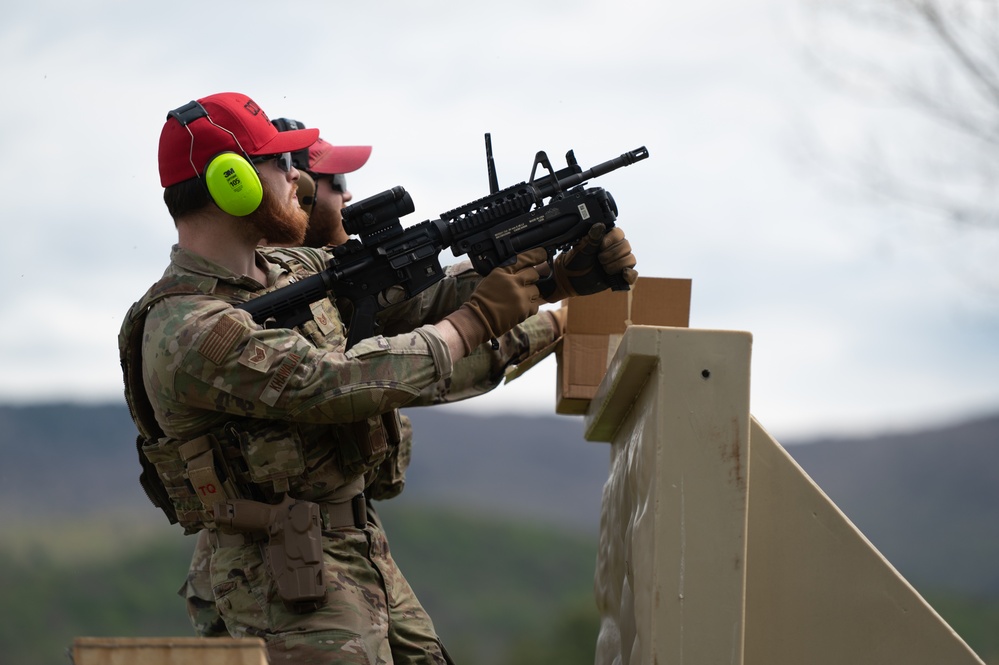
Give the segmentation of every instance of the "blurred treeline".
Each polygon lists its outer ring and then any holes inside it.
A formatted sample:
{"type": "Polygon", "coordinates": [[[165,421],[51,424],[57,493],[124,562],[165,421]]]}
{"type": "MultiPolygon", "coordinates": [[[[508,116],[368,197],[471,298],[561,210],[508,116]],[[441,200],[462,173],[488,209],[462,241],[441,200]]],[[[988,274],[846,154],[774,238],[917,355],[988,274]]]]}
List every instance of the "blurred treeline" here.
{"type": "MultiPolygon", "coordinates": [[[[387,504],[381,510],[395,556],[431,614],[454,659],[461,665],[587,665],[592,663],[599,621],[593,599],[593,573],[597,539],[543,526],[387,504]]],[[[66,651],[76,636],[174,636],[191,634],[181,599],[175,594],[186,573],[193,539],[172,531],[145,534],[120,527],[80,524],[57,530],[63,537],[37,538],[31,546],[0,546],[0,584],[4,610],[0,628],[0,662],[10,665],[56,665],[70,662],[66,651]]],[[[933,590],[921,590],[934,607],[989,664],[999,664],[999,598],[933,594],[933,590]]]]}
{"type": "MultiPolygon", "coordinates": [[[[382,509],[394,554],[433,618],[451,654],[461,665],[553,664],[592,663],[598,623],[591,590],[596,550],[595,538],[556,532],[548,528],[435,512],[382,509]]],[[[67,651],[76,636],[186,636],[192,634],[178,590],[186,575],[194,538],[181,536],[179,530],[136,536],[125,525],[110,529],[101,525],[77,524],[59,531],[65,536],[37,538],[29,547],[15,537],[0,544],[0,585],[4,617],[0,624],[0,663],[7,665],[64,665],[70,661],[67,651]]]]}
{"type": "MultiPolygon", "coordinates": [[[[468,416],[436,408],[411,410],[417,440],[405,492],[398,499],[378,504],[397,560],[432,616],[458,665],[592,663],[598,624],[592,589],[603,487],[608,471],[609,447],[584,440],[580,420],[561,417],[468,416]]],[[[0,665],[52,665],[69,663],[64,651],[76,636],[182,636],[191,634],[178,590],[185,576],[194,540],[170,525],[139,490],[133,425],[124,404],[97,406],[54,404],[0,409],[0,665]]],[[[786,444],[786,449],[895,567],[988,663],[999,665],[999,428],[999,414],[936,427],[849,439],[824,439],[786,444]]]]}

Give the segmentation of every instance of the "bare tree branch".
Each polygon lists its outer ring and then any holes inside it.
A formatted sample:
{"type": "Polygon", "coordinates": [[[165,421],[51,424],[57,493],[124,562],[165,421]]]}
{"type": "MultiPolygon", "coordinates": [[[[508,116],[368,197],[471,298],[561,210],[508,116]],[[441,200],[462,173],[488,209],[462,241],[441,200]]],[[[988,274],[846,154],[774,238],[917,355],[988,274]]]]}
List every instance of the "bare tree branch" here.
{"type": "Polygon", "coordinates": [[[962,225],[999,230],[999,10],[999,0],[802,0],[812,32],[804,39],[804,61],[817,79],[861,102],[880,104],[869,108],[870,121],[867,154],[846,160],[856,183],[884,200],[892,200],[962,225]],[[926,129],[912,128],[922,121],[926,129]]]}
{"type": "Polygon", "coordinates": [[[999,105],[999,84],[994,73],[989,71],[987,63],[981,62],[965,46],[956,35],[948,18],[943,15],[936,3],[926,0],[908,0],[918,14],[923,17],[926,23],[937,36],[940,42],[951,54],[955,62],[963,68],[970,81],[980,87],[984,94],[991,98],[992,103],[999,105]]]}

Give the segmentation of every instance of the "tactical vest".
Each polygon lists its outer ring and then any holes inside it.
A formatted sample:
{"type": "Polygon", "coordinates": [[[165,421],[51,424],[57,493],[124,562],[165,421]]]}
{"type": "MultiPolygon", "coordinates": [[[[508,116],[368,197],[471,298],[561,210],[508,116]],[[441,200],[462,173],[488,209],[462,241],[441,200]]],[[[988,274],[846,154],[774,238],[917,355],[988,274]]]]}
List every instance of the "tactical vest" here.
{"type": "MultiPolygon", "coordinates": [[[[401,491],[409,454],[408,448],[400,454],[401,422],[397,411],[347,425],[328,425],[329,446],[335,447],[335,461],[323,447],[310,446],[313,459],[306,458],[303,434],[295,424],[235,417],[219,429],[185,442],[166,436],[157,422],[143,382],[141,350],[146,316],[154,304],[168,297],[188,295],[209,295],[232,304],[244,301],[246,292],[211,277],[180,275],[162,277],[128,312],[118,340],[127,406],[139,431],[136,443],[141,468],[140,483],[153,504],[163,511],[171,523],[180,523],[187,533],[214,527],[213,506],[218,500],[245,498],[275,503],[289,490],[322,480],[324,468],[328,477],[334,462],[340,478],[365,476],[365,483],[376,495],[369,498],[387,498],[401,491]]],[[[268,257],[300,277],[311,273],[290,253],[271,251],[268,257]]],[[[320,349],[327,341],[314,321],[307,321],[298,329],[320,349]]]]}

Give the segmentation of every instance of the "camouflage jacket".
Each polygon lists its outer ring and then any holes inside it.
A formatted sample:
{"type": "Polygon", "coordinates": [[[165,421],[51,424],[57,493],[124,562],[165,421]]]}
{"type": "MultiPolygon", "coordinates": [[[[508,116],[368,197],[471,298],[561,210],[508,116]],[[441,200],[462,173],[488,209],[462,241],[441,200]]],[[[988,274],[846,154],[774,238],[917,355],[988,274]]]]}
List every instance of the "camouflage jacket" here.
{"type": "MultiPolygon", "coordinates": [[[[337,307],[326,298],[313,306],[314,319],[295,329],[263,329],[244,312],[230,306],[322,269],[330,258],[323,250],[270,248],[258,250],[257,262],[267,275],[266,286],[236,274],[176,246],[163,278],[131,309],[118,339],[124,368],[131,356],[126,327],[144,315],[144,328],[141,338],[142,382],[162,437],[145,442],[143,451],[173,495],[187,479],[179,446],[210,434],[232,485],[230,493],[268,499],[283,491],[311,501],[337,501],[361,489],[385,456],[385,434],[367,436],[398,423],[397,408],[453,401],[480,394],[499,384],[506,369],[550,342],[554,332],[547,316],[533,317],[503,337],[496,349],[487,344],[455,364],[433,324],[462,304],[480,279],[470,270],[452,266],[448,277],[412,299],[388,305],[378,316],[376,334],[345,351],[344,326],[337,307]],[[151,298],[156,289],[186,281],[198,283],[195,290],[151,298]]],[[[181,520],[197,526],[206,519],[195,504],[173,500],[181,520]]],[[[400,295],[387,293],[389,303],[400,295]]]]}

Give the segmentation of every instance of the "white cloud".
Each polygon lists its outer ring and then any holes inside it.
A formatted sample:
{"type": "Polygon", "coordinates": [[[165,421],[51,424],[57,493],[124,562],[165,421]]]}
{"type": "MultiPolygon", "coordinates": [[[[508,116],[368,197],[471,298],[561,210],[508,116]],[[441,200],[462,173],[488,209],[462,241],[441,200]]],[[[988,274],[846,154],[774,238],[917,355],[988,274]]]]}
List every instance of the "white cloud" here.
{"type": "MultiPolygon", "coordinates": [[[[491,131],[499,180],[503,186],[528,178],[534,153],[544,148],[558,165],[570,147],[585,167],[646,144],[651,158],[594,182],[612,191],[645,275],[693,278],[692,326],[748,330],[754,334],[753,405],[772,432],[858,427],[956,413],[999,402],[998,313],[989,298],[970,295],[966,257],[985,267],[993,256],[985,239],[911,230],[910,220],[851,194],[830,190],[793,148],[805,145],[801,127],[815,122],[834,143],[856,138],[862,114],[822,91],[801,72],[787,20],[793,0],[716,1],[676,4],[636,0],[540,3],[517,0],[495,6],[440,1],[336,4],[309,0],[287,8],[252,0],[239,5],[159,6],[113,1],[68,5],[42,2],[17,5],[0,28],[0,82],[8,100],[0,128],[0,212],[8,240],[0,274],[8,290],[0,301],[0,400],[120,398],[115,336],[126,307],[163,271],[175,236],[161,199],[154,152],[167,110],[213,91],[238,90],[251,94],[272,117],[291,116],[317,126],[334,142],[375,146],[370,164],[351,177],[351,189],[360,197],[400,184],[411,192],[418,210],[403,222],[417,223],[487,193],[482,134],[491,131]]],[[[554,410],[554,361],[465,408],[554,410]]]]}

